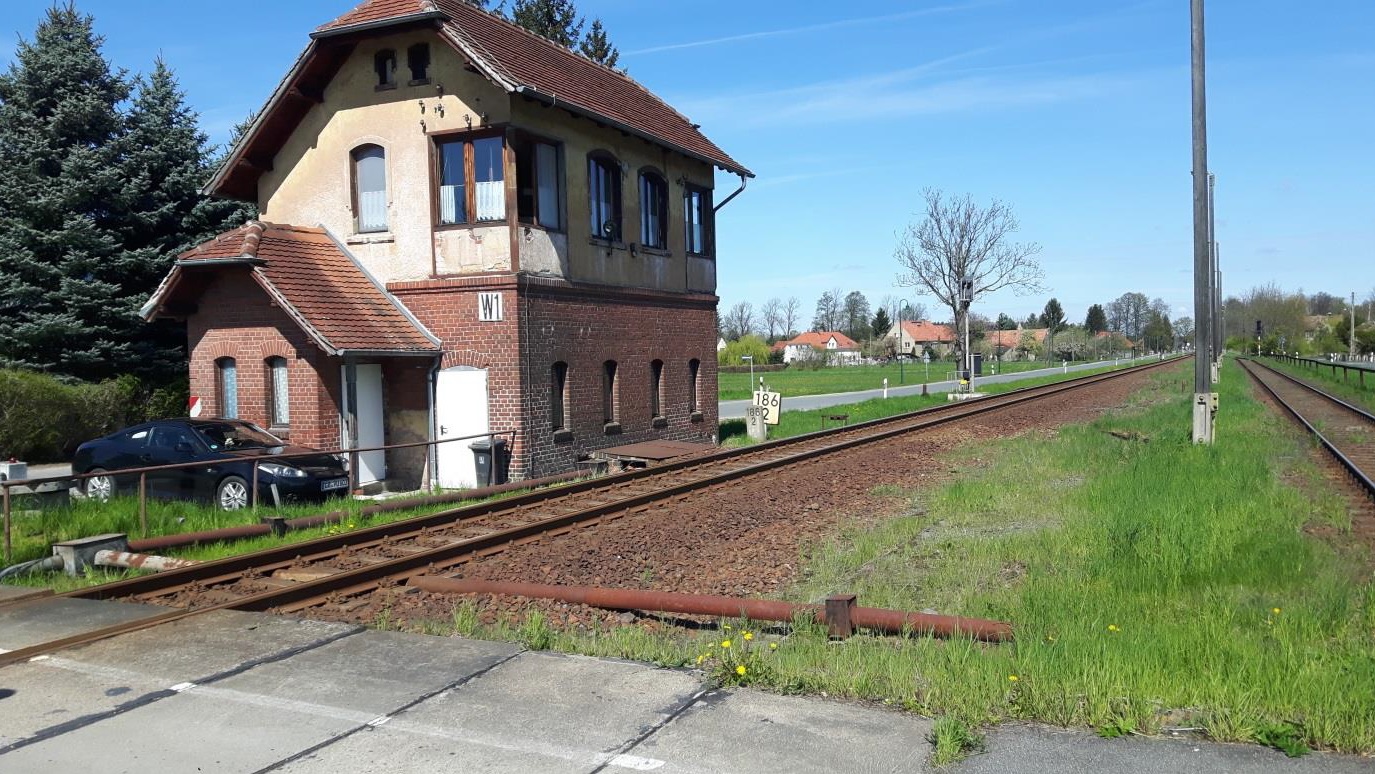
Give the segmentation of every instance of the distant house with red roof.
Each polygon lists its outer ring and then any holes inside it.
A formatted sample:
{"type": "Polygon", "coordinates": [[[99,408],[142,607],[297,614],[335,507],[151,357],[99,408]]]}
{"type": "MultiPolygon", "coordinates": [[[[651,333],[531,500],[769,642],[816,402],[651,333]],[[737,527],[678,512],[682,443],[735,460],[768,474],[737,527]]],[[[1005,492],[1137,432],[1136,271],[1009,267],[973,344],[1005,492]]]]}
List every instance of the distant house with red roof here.
{"type": "Polygon", "coordinates": [[[840,365],[850,365],[859,363],[861,355],[860,345],[841,332],[835,331],[823,331],[821,332],[805,332],[790,340],[777,342],[772,346],[775,351],[782,350],[784,363],[791,363],[798,360],[811,360],[823,355],[830,357],[833,363],[840,365]]]}
{"type": "Polygon", "coordinates": [[[899,324],[893,326],[885,336],[885,341],[892,341],[893,351],[911,357],[920,357],[924,351],[929,350],[939,357],[949,354],[954,348],[956,336],[953,326],[945,324],[939,324],[928,321],[903,321],[899,324]]]}
{"type": "Polygon", "coordinates": [[[744,179],[754,175],[701,133],[698,126],[631,78],[461,0],[367,0],[310,33],[306,46],[205,188],[210,195],[255,202],[262,217],[182,254],[142,311],[145,319],[171,318],[187,322],[191,393],[206,414],[249,419],[298,444],[343,449],[451,439],[455,443],[362,453],[358,480],[409,489],[427,483],[456,488],[477,483],[468,437],[497,432],[508,441],[511,479],[566,472],[596,449],[639,441],[671,440],[712,443],[717,431],[717,251],[713,201],[716,169],[744,179]]]}
{"type": "Polygon", "coordinates": [[[1023,328],[1019,325],[1015,330],[990,330],[985,332],[983,339],[984,349],[989,350],[992,356],[1007,361],[1028,357],[1030,345],[1045,346],[1049,332],[1049,328],[1023,328]]]}

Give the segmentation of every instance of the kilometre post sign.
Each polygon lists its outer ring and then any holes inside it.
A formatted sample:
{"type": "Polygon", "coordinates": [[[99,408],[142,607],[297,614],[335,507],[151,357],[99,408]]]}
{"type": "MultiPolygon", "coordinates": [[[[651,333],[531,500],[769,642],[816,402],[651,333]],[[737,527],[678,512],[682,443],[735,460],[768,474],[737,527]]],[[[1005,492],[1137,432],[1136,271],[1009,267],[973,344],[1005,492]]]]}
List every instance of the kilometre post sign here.
{"type": "Polygon", "coordinates": [[[764,419],[766,425],[779,425],[779,416],[781,412],[781,394],[777,392],[755,391],[753,395],[752,405],[764,408],[764,419]]]}

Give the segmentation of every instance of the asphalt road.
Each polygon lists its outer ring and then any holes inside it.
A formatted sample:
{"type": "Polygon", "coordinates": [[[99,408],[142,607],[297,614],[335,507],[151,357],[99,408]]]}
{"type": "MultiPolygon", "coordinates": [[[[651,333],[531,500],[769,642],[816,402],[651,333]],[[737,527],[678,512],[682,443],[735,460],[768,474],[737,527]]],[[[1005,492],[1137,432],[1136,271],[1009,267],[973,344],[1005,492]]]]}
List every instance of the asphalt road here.
{"type": "MultiPolygon", "coordinates": [[[[784,394],[781,411],[803,411],[853,403],[871,399],[884,397],[882,388],[850,392],[790,397],[784,394]]],[[[1007,382],[1066,372],[1062,366],[981,377],[975,377],[975,389],[981,384],[1007,382]]],[[[718,402],[720,420],[744,419],[746,409],[752,402],[747,399],[718,402]]],[[[889,386],[888,397],[895,397],[920,394],[923,386],[919,383],[900,386],[889,386]]],[[[1093,369],[1132,362],[1124,359],[1116,361],[1103,361],[1068,366],[1068,372],[1093,369]]],[[[928,392],[948,392],[956,387],[956,381],[937,381],[926,383],[928,392]]],[[[913,376],[921,374],[921,365],[913,366],[913,376]]],[[[1149,358],[1137,358],[1142,362],[1149,358]]]]}

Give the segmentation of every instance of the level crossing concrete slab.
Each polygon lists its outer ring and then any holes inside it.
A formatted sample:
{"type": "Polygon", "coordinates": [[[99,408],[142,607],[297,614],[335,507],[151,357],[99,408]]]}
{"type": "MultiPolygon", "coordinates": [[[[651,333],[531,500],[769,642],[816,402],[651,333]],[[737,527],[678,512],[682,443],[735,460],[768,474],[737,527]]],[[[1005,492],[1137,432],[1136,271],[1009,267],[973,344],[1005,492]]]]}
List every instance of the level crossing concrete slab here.
{"type": "Polygon", "coordinates": [[[167,609],[149,605],[45,596],[40,596],[10,604],[0,606],[0,648],[7,652],[63,638],[95,629],[162,614],[167,609]]]}
{"type": "Polygon", "coordinates": [[[637,663],[544,653],[524,653],[465,684],[419,704],[383,724],[316,751],[282,768],[293,773],[428,771],[445,769],[468,772],[591,772],[604,765],[614,770],[650,765],[625,751],[694,700],[704,690],[697,676],[687,671],[654,668],[637,663]]]}
{"type": "Polygon", "coordinates": [[[21,601],[25,601],[52,594],[51,589],[0,584],[0,605],[13,604],[21,601]]]}
{"type": "Polygon", "coordinates": [[[1015,724],[992,728],[986,736],[987,751],[973,756],[946,769],[951,774],[1002,774],[1013,771],[1028,774],[1100,774],[1104,772],[1128,772],[1142,774],[1375,774],[1375,759],[1314,753],[1291,759],[1280,751],[1255,745],[1219,744],[1186,739],[1102,738],[1090,732],[1015,724]]]}
{"type": "Polygon", "coordinates": [[[638,759],[656,762],[655,771],[663,774],[732,771],[819,772],[923,772],[931,748],[926,739],[932,726],[929,720],[914,715],[831,701],[769,694],[747,689],[707,693],[664,727],[627,752],[638,759]]]}

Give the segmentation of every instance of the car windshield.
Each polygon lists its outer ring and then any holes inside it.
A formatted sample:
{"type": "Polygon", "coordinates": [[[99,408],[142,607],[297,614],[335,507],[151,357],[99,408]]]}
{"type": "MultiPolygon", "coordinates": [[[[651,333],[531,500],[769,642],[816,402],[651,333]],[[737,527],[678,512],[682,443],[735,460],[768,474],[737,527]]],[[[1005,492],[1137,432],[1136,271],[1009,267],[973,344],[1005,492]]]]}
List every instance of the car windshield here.
{"type": "Polygon", "coordinates": [[[212,450],[224,450],[280,447],[284,445],[282,441],[269,433],[252,424],[232,422],[199,424],[194,427],[196,431],[212,450]]]}

